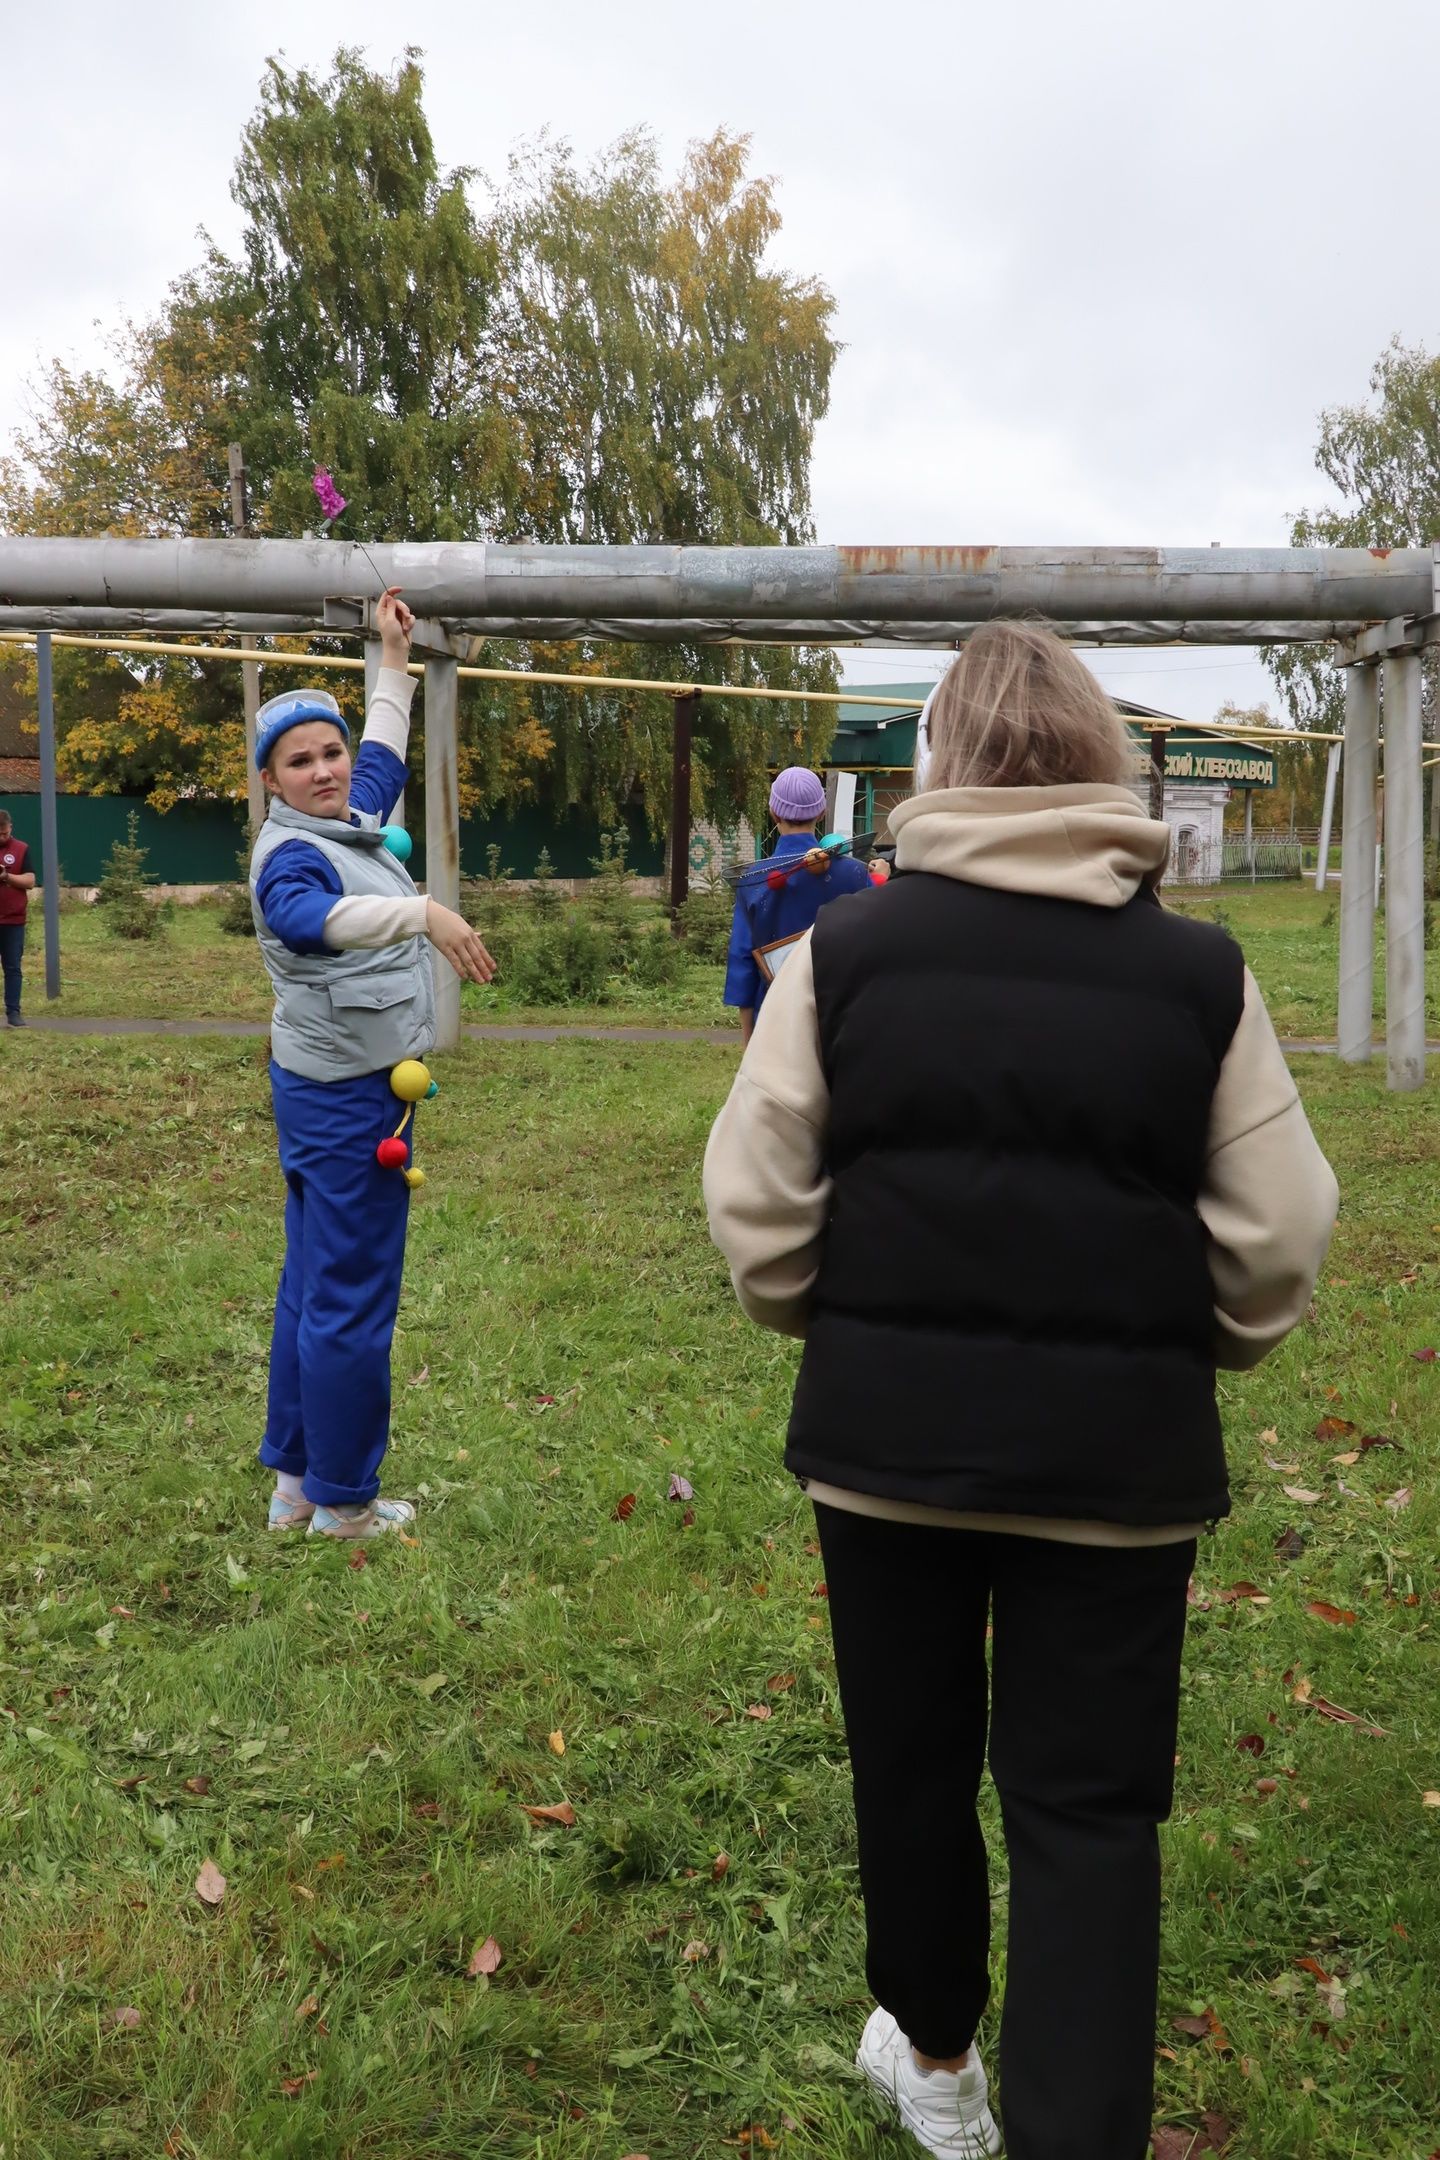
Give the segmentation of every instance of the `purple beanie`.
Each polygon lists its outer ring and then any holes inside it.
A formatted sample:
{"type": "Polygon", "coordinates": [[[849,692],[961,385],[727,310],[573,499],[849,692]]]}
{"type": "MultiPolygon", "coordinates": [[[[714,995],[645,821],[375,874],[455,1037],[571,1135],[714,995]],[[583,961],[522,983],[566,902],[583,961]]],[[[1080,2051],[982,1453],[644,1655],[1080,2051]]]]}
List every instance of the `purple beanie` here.
{"type": "Polygon", "coordinates": [[[824,786],[817,776],[806,767],[792,766],[782,770],[775,779],[769,794],[769,808],[772,816],[779,821],[816,823],[824,813],[826,800],[824,786]]]}

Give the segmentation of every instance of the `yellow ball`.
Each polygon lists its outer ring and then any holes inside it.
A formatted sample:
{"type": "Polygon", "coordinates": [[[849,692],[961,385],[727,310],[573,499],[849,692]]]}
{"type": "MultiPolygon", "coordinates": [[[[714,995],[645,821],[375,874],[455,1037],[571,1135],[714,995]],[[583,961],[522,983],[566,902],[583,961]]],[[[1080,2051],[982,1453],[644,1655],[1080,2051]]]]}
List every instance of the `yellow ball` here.
{"type": "Polygon", "coordinates": [[[412,1167],[406,1169],[403,1173],[407,1185],[412,1191],[424,1186],[426,1180],[425,1172],[418,1168],[412,1167]]]}
{"type": "Polygon", "coordinates": [[[409,1102],[417,1102],[425,1096],[432,1083],[432,1077],[425,1065],[416,1059],[406,1059],[395,1065],[390,1076],[391,1091],[400,1099],[409,1102]]]}

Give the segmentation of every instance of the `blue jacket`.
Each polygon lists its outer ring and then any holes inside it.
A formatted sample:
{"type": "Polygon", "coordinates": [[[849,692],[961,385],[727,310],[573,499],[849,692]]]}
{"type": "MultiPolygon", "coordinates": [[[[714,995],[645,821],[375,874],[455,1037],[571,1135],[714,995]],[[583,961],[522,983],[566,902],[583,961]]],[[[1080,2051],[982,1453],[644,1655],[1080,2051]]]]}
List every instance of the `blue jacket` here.
{"type": "MultiPolygon", "coordinates": [[[[810,929],[823,905],[841,895],[869,887],[867,868],[850,856],[837,856],[822,876],[798,867],[778,892],[770,889],[762,875],[756,875],[737,889],[724,992],[725,1005],[758,1009],[768,988],[753,957],[753,949],[810,929]]],[[[814,834],[779,834],[770,861],[803,854],[816,845],[814,834]]]]}

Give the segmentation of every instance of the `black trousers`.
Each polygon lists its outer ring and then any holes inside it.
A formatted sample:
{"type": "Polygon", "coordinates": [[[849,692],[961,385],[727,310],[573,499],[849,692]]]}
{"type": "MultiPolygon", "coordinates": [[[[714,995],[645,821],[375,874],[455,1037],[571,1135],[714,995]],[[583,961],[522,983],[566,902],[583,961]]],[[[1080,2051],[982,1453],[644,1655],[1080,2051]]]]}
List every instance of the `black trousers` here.
{"type": "Polygon", "coordinates": [[[6,1017],[20,1014],[23,984],[22,961],[25,940],[26,924],[22,923],[0,925],[0,968],[3,972],[4,1001],[6,1017]]]}
{"type": "Polygon", "coordinates": [[[988,1742],[1009,1859],[1008,1944],[999,2055],[999,2094],[1010,2160],[1144,2160],[1151,2130],[1160,1911],[1158,1824],[1170,1813],[1186,1588],[1196,1552],[1194,1542],[1144,1549],[1091,1548],[999,1534],[897,1524],[817,1505],[840,1688],[851,1758],[870,1989],[922,2053],[946,2059],[969,2048],[988,1998],[990,1910],[986,1849],[975,1805],[988,1742]],[[987,1686],[986,1621],[994,1616],[990,1682],[987,1686]]]}

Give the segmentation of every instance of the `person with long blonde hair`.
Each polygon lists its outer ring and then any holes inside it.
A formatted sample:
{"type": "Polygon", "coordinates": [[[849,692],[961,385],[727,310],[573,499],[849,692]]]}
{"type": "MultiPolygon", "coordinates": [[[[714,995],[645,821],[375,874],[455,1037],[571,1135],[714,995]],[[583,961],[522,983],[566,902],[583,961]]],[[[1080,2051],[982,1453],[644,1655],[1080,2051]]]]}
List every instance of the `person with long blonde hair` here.
{"type": "Polygon", "coordinates": [[[1303,1318],[1332,1230],[1338,1197],[1242,952],[1222,929],[1165,912],[1156,899],[1170,838],[1137,799],[1128,733],[1096,679],[1054,634],[1035,624],[992,625],[975,633],[934,694],[926,785],[891,815],[897,875],[826,909],[771,991],[706,1153],[710,1225],[749,1317],[804,1342],[785,1456],[816,1508],[852,1771],[873,2011],[856,2059],[924,2149],[960,2160],[1002,2149],[975,2040],[989,1994],[990,1885],[976,1796],[987,1755],[1003,1818],[1010,1888],[998,2099],[1012,2160],[1143,2160],[1150,2138],[1160,1917],[1159,1825],[1171,1808],[1186,1593],[1200,1531],[1229,1510],[1215,1368],[1254,1366],[1303,1318]]]}

